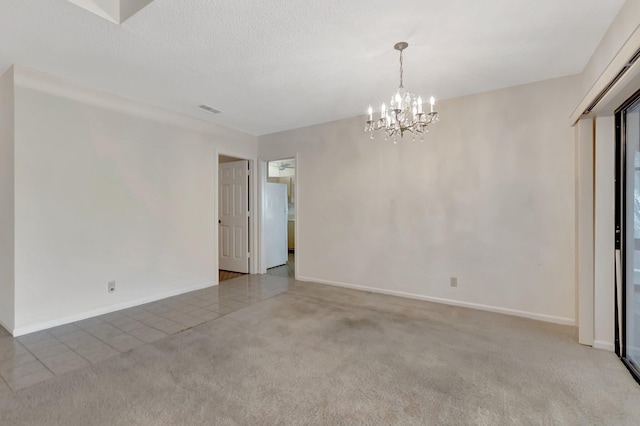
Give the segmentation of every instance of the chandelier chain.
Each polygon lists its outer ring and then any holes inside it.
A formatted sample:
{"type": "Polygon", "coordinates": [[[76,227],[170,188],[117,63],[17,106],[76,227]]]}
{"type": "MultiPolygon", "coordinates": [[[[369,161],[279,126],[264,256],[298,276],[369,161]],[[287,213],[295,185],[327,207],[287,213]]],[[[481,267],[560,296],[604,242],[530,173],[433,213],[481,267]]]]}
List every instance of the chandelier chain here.
{"type": "Polygon", "coordinates": [[[400,54],[400,60],[399,58],[400,64],[400,83],[399,87],[402,88],[403,88],[403,53],[401,49],[400,54]]]}

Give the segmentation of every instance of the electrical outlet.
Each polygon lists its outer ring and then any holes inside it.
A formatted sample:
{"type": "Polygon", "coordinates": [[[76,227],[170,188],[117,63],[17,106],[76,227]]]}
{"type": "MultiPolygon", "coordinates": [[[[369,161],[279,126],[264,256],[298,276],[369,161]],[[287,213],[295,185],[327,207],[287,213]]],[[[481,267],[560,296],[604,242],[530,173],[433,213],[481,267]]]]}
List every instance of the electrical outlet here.
{"type": "Polygon", "coordinates": [[[451,277],[450,280],[450,286],[453,287],[457,287],[458,283],[458,281],[457,277],[451,277]]]}
{"type": "Polygon", "coordinates": [[[108,282],[108,292],[111,293],[115,292],[116,288],[116,281],[114,280],[108,282]]]}

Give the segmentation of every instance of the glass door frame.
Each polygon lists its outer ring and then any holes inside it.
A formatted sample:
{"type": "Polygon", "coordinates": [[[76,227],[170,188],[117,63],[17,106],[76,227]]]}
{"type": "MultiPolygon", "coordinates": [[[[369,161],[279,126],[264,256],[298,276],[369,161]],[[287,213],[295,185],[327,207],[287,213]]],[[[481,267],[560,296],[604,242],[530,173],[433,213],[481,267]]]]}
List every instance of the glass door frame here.
{"type": "Polygon", "coordinates": [[[616,143],[615,152],[615,248],[620,254],[620,271],[616,270],[616,277],[620,274],[621,289],[616,288],[616,294],[614,294],[615,308],[615,351],[636,381],[640,384],[640,370],[629,361],[627,354],[627,282],[626,284],[627,274],[626,232],[625,223],[627,207],[627,158],[626,148],[627,144],[626,135],[626,114],[628,110],[640,105],[640,90],[635,93],[615,111],[615,139],[616,143]],[[617,290],[622,290],[621,307],[617,302],[617,290]],[[623,319],[620,325],[618,318],[623,319]],[[618,315],[620,308],[622,315],[618,315]],[[619,333],[621,327],[623,333],[619,333]]]}

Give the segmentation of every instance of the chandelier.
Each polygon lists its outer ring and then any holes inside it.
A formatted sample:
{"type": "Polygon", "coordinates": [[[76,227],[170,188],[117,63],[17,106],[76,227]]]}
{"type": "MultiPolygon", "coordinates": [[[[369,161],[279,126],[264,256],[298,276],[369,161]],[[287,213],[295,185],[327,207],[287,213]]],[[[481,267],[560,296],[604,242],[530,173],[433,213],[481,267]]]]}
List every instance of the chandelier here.
{"type": "Polygon", "coordinates": [[[394,44],[394,48],[400,52],[400,84],[398,90],[392,97],[388,109],[385,103],[382,104],[381,109],[380,118],[376,120],[373,119],[373,111],[370,105],[368,109],[368,120],[365,126],[365,132],[371,132],[371,139],[374,139],[374,132],[380,130],[384,130],[385,140],[393,137],[393,142],[397,144],[397,136],[403,137],[406,131],[412,132],[414,141],[419,133],[422,141],[424,133],[428,132],[429,125],[438,122],[439,118],[438,113],[434,111],[435,100],[433,96],[430,99],[430,112],[426,114],[423,110],[423,102],[422,98],[407,91],[403,86],[403,50],[408,47],[408,43],[404,42],[394,44]]]}

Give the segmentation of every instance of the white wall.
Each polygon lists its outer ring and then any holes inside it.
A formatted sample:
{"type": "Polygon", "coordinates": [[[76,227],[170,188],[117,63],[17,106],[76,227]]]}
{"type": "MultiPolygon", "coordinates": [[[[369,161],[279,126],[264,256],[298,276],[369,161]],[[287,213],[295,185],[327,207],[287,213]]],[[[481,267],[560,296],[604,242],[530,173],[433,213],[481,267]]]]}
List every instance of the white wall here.
{"type": "Polygon", "coordinates": [[[596,120],[595,144],[595,188],[594,231],[595,235],[594,254],[594,339],[593,346],[614,351],[614,319],[615,241],[614,235],[615,223],[615,126],[614,117],[603,117],[596,120]]]}
{"type": "Polygon", "coordinates": [[[298,187],[296,264],[299,278],[459,304],[568,324],[575,323],[575,231],[573,131],[566,122],[579,94],[580,79],[574,76],[449,100],[439,103],[441,119],[422,143],[405,140],[396,145],[378,138],[372,141],[362,132],[364,118],[355,118],[259,137],[259,156],[266,160],[298,155],[297,169],[298,187]],[[458,288],[449,287],[449,277],[458,276],[458,288]]]}
{"type": "Polygon", "coordinates": [[[594,256],[594,155],[594,121],[588,118],[580,119],[575,128],[576,168],[575,166],[576,181],[581,183],[575,187],[576,203],[576,273],[577,295],[577,324],[579,329],[578,340],[583,345],[593,345],[594,339],[594,266],[593,262],[594,256]]]}
{"type": "Polygon", "coordinates": [[[14,327],[14,117],[13,100],[14,96],[13,83],[13,68],[11,68],[0,77],[0,325],[10,330],[14,327]]]}
{"type": "Polygon", "coordinates": [[[36,83],[39,79],[29,72],[18,80],[15,90],[16,126],[15,130],[16,310],[15,335],[217,283],[216,166],[218,151],[247,158],[257,158],[256,138],[242,133],[153,110],[116,97],[49,81],[36,83]],[[117,280],[117,292],[107,294],[108,280],[117,280]]]}
{"type": "Polygon", "coordinates": [[[624,88],[634,74],[638,77],[638,69],[640,65],[636,64],[628,69],[625,74],[611,89],[609,85],[623,68],[627,67],[629,61],[636,53],[640,44],[640,0],[627,0],[621,9],[591,57],[580,76],[582,81],[580,95],[576,100],[576,106],[570,117],[570,124],[574,125],[585,111],[603,90],[607,89],[608,94],[599,100],[593,111],[598,114],[603,114],[603,104],[609,109],[605,114],[612,115],[614,109],[622,103],[625,99],[613,101],[616,96],[624,96],[624,88]]]}
{"type": "MultiPolygon", "coordinates": [[[[627,0],[623,6],[605,35],[594,52],[581,74],[581,95],[585,96],[605,71],[609,64],[613,62],[622,47],[636,30],[640,24],[640,1],[636,0],[627,0]]],[[[610,81],[615,74],[606,79],[610,81]]],[[[602,90],[601,86],[598,90],[602,90]]]]}

